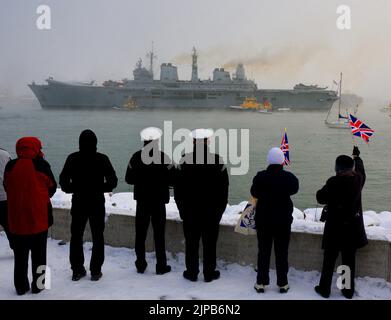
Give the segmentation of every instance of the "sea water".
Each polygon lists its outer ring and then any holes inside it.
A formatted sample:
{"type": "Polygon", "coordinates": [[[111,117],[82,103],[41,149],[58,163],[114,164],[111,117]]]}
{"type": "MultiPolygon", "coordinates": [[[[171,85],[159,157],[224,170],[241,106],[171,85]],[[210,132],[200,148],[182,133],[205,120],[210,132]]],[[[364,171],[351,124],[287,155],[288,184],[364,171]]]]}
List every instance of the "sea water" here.
{"type": "MultiPolygon", "coordinates": [[[[252,180],[256,172],[266,168],[266,156],[269,149],[280,144],[284,128],[287,128],[290,147],[291,166],[286,169],[292,172],[300,179],[300,192],[293,197],[294,205],[301,209],[316,207],[315,194],[334,173],[334,160],[340,154],[351,154],[353,141],[350,130],[330,129],[324,123],[327,111],[315,112],[275,112],[271,115],[258,113],[228,110],[178,109],[162,109],[127,111],[111,110],[42,110],[35,99],[0,99],[0,147],[8,150],[15,157],[15,141],[22,136],[37,136],[42,140],[44,153],[51,166],[57,180],[68,154],[78,150],[78,138],[81,130],[91,128],[98,136],[98,150],[109,155],[119,178],[119,184],[114,192],[122,192],[132,190],[124,181],[125,172],[130,156],[142,146],[139,133],[144,127],[153,126],[163,128],[164,121],[172,121],[173,129],[185,128],[192,129],[197,127],[235,129],[249,129],[249,170],[245,175],[230,176],[229,202],[233,205],[249,198],[252,180]]],[[[365,210],[371,209],[376,211],[391,210],[391,170],[389,166],[391,157],[391,119],[388,114],[380,111],[380,106],[363,103],[357,116],[376,131],[368,146],[361,140],[356,138],[356,143],[360,148],[367,173],[367,180],[363,193],[363,206],[365,210]]]]}

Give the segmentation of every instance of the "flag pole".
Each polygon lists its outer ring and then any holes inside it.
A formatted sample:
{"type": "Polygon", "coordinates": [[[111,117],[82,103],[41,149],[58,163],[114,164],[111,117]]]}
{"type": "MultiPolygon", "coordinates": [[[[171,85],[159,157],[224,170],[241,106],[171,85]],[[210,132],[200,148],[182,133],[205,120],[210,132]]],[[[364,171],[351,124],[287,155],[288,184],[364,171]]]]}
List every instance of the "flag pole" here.
{"type": "MultiPolygon", "coordinates": [[[[353,146],[356,146],[356,141],[355,137],[352,132],[352,131],[351,129],[352,141],[353,146]]],[[[346,109],[347,114],[348,113],[349,121],[350,123],[351,119],[350,115],[351,115],[348,111],[348,109],[346,109]]],[[[350,127],[350,124],[349,125],[350,127]]]]}
{"type": "MultiPolygon", "coordinates": [[[[353,133],[351,129],[352,141],[353,146],[356,146],[356,139],[355,139],[356,137],[353,133]]],[[[349,122],[352,121],[351,116],[351,114],[349,114],[349,122]]],[[[350,122],[349,125],[350,127],[350,122]]]]}

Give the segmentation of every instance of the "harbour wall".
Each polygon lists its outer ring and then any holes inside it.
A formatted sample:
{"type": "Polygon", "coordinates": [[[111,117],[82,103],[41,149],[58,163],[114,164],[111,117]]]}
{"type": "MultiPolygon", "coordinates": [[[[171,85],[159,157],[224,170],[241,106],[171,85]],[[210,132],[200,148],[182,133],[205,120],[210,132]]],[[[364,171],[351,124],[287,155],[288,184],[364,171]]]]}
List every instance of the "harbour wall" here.
{"type": "MultiPolygon", "coordinates": [[[[255,236],[247,236],[235,233],[232,226],[221,225],[217,249],[218,258],[230,263],[237,263],[243,265],[255,265],[257,258],[257,240],[255,236]]],[[[391,243],[387,241],[375,240],[369,240],[369,244],[362,249],[358,250],[356,263],[357,267],[356,275],[360,277],[366,276],[385,279],[391,283],[391,243]]],[[[323,259],[323,250],[321,250],[321,235],[301,232],[292,232],[289,253],[289,265],[296,269],[306,271],[316,270],[320,271],[323,259]]],[[[135,248],[135,217],[130,215],[111,214],[108,218],[105,230],[105,244],[115,247],[135,248]]],[[[54,224],[48,234],[54,239],[70,241],[70,228],[71,218],[69,209],[53,209],[54,224]]],[[[184,252],[185,245],[181,221],[166,220],[166,251],[174,253],[184,252]]],[[[154,246],[151,226],[148,231],[148,236],[146,242],[146,251],[154,251],[154,246]]],[[[85,241],[92,241],[88,225],[85,235],[85,241]]],[[[272,254],[271,266],[274,270],[274,254],[272,254]]]]}

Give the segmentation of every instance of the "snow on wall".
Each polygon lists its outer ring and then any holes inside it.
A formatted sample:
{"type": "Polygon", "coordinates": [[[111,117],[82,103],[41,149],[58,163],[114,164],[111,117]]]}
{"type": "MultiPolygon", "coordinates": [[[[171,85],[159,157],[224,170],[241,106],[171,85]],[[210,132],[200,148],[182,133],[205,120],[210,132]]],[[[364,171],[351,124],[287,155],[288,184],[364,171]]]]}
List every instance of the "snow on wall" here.
{"type": "MultiPolygon", "coordinates": [[[[386,211],[379,213],[372,211],[364,211],[364,222],[368,238],[374,240],[383,240],[391,242],[391,212],[386,211]]],[[[323,208],[310,208],[302,211],[294,207],[293,218],[292,231],[319,234],[323,234],[324,223],[319,221],[322,209],[323,208]]],[[[136,206],[136,202],[133,198],[133,192],[124,192],[126,193],[105,194],[107,215],[114,214],[135,216],[136,206]]],[[[236,205],[228,205],[222,217],[221,225],[235,226],[241,214],[248,201],[243,201],[236,205]]],[[[63,193],[59,188],[52,199],[53,208],[66,209],[71,209],[71,199],[72,195],[63,193]]],[[[171,197],[170,202],[166,205],[167,219],[176,221],[180,221],[179,212],[173,197],[171,197]]]]}

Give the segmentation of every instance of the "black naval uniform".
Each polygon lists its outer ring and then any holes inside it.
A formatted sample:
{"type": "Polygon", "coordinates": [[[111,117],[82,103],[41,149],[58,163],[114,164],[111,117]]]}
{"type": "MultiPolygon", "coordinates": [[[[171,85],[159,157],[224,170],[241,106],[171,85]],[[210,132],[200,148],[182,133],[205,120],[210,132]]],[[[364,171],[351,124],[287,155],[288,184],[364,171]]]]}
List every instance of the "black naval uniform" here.
{"type": "Polygon", "coordinates": [[[171,159],[164,153],[160,151],[154,141],[145,143],[146,147],[136,152],[131,158],[127,168],[125,180],[128,184],[134,185],[134,199],[137,200],[136,215],[136,230],[135,249],[137,258],[136,265],[138,272],[143,272],[147,266],[145,255],[145,242],[149,225],[152,222],[155,246],[156,258],[156,272],[159,274],[166,272],[167,266],[165,247],[165,234],[166,212],[165,204],[169,202],[170,196],[169,188],[173,180],[174,168],[171,163],[171,159]],[[152,149],[155,157],[152,163],[145,163],[143,156],[152,156],[152,149]]]}
{"type": "Polygon", "coordinates": [[[184,233],[186,245],[186,269],[184,276],[190,280],[196,280],[199,272],[199,245],[200,239],[202,239],[203,249],[203,269],[204,277],[206,281],[215,279],[214,274],[216,271],[216,247],[218,238],[219,224],[226,207],[228,200],[228,190],[229,182],[227,170],[221,158],[216,154],[210,153],[205,141],[195,143],[193,152],[183,155],[177,171],[177,176],[174,190],[175,192],[175,198],[183,223],[184,233]]]}
{"type": "Polygon", "coordinates": [[[94,133],[90,130],[84,130],[81,134],[79,139],[80,151],[70,154],[67,159],[60,175],[60,185],[62,190],[67,193],[73,193],[71,213],[72,217],[71,228],[70,255],[70,261],[74,276],[85,275],[83,247],[83,235],[87,222],[89,221],[92,237],[93,245],[90,266],[91,276],[99,276],[104,259],[105,202],[104,193],[112,191],[117,185],[118,180],[114,169],[109,159],[106,155],[97,152],[97,139],[94,133]]]}

